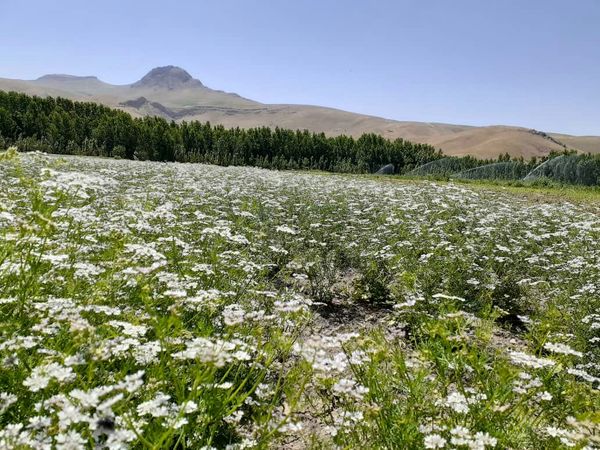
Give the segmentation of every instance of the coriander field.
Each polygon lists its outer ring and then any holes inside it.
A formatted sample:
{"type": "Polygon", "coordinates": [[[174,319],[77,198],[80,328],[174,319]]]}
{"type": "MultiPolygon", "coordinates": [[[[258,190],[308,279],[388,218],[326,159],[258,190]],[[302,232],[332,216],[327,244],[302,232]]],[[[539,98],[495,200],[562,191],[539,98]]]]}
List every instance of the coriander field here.
{"type": "Polygon", "coordinates": [[[600,204],[526,196],[468,185],[273,171],[249,168],[9,153],[0,155],[0,449],[516,449],[600,449],[600,204]]]}

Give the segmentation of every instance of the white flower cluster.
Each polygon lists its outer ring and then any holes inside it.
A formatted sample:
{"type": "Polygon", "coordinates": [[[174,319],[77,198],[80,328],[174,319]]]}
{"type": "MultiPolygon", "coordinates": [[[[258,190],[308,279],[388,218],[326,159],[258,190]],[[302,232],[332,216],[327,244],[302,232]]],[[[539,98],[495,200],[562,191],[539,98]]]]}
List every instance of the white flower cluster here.
{"type": "Polygon", "coordinates": [[[76,376],[71,367],[66,367],[54,362],[43,365],[36,366],[31,373],[22,383],[32,392],[36,392],[47,387],[51,380],[55,380],[60,383],[74,380],[76,376]]]}
{"type": "Polygon", "coordinates": [[[512,362],[517,365],[538,369],[555,366],[555,361],[549,359],[541,358],[536,357],[523,352],[515,351],[509,352],[509,356],[512,362]]]}
{"type": "Polygon", "coordinates": [[[334,394],[342,396],[346,395],[352,397],[356,400],[363,400],[364,396],[369,392],[369,389],[361,385],[354,380],[345,378],[342,378],[335,383],[332,389],[334,394]]]}
{"type": "Polygon", "coordinates": [[[247,361],[251,359],[250,347],[245,343],[239,340],[231,341],[227,341],[219,339],[195,338],[185,343],[186,349],[182,351],[173,353],[171,356],[176,359],[183,360],[191,359],[199,361],[203,363],[209,363],[213,364],[217,367],[222,367],[226,364],[235,361],[247,361]]]}
{"type": "Polygon", "coordinates": [[[456,391],[452,392],[444,399],[436,402],[437,406],[444,406],[449,408],[455,412],[462,414],[465,414],[469,412],[469,406],[487,400],[487,396],[485,394],[477,393],[470,389],[465,389],[465,394],[456,391]]]}
{"type": "Polygon", "coordinates": [[[545,349],[553,353],[568,355],[574,355],[572,356],[582,357],[583,353],[580,352],[573,349],[569,346],[565,344],[559,343],[554,343],[548,342],[544,344],[544,349],[545,349]]]}
{"type": "Polygon", "coordinates": [[[322,373],[341,373],[345,371],[349,363],[348,355],[342,351],[342,345],[346,342],[359,336],[357,333],[344,333],[331,336],[315,336],[308,339],[304,342],[294,344],[294,351],[310,363],[315,371],[322,373]]]}

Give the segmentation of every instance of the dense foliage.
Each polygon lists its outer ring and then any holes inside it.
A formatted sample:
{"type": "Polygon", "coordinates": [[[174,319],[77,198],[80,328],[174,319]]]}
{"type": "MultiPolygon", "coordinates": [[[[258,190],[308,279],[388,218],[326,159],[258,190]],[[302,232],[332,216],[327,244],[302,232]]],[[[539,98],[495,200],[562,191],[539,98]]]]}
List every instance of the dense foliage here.
{"type": "Polygon", "coordinates": [[[92,103],[75,102],[62,98],[40,98],[12,92],[0,92],[0,133],[5,146],[16,144],[21,151],[38,150],[50,153],[107,156],[146,160],[190,162],[201,162],[222,165],[246,165],[279,169],[314,169],[338,172],[370,173],[389,163],[393,164],[398,174],[443,156],[441,152],[426,144],[416,144],[400,139],[391,141],[374,134],[366,134],[357,139],[345,136],[327,137],[322,133],[314,133],[276,128],[230,129],[196,121],[177,124],[158,117],[132,118],[128,113],[92,103]]]}
{"type": "Polygon", "coordinates": [[[323,133],[275,128],[230,129],[196,121],[177,123],[157,117],[134,118],[125,112],[89,102],[76,102],[62,98],[43,98],[12,92],[0,92],[0,149],[14,144],[22,151],[40,150],[49,153],[100,156],[145,160],[207,163],[221,165],[251,166],[275,169],[309,169],[350,173],[373,173],[386,164],[393,164],[395,174],[436,177],[452,177],[474,179],[521,179],[541,164],[552,159],[558,159],[557,163],[545,165],[543,171],[534,172],[532,178],[549,178],[562,183],[593,185],[600,185],[600,156],[553,153],[540,159],[534,158],[528,161],[505,154],[495,159],[478,159],[472,156],[447,157],[430,145],[413,143],[402,139],[389,140],[375,134],[365,134],[357,139],[346,136],[327,137],[323,133]]]}
{"type": "Polygon", "coordinates": [[[600,449],[600,207],[595,203],[565,202],[449,183],[385,181],[363,177],[269,171],[264,169],[11,153],[0,155],[0,449],[228,449],[441,449],[472,450],[507,449],[600,449]]]}

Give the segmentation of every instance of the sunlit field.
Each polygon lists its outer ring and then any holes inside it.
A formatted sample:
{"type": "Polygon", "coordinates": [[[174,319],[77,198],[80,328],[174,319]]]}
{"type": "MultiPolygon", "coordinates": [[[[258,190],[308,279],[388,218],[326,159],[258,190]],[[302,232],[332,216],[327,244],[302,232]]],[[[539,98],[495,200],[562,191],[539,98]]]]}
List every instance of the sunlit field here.
{"type": "Polygon", "coordinates": [[[526,196],[463,184],[393,181],[346,176],[271,171],[263,169],[10,153],[0,155],[0,449],[102,448],[179,449],[319,449],[600,449],[600,204],[526,196]]]}

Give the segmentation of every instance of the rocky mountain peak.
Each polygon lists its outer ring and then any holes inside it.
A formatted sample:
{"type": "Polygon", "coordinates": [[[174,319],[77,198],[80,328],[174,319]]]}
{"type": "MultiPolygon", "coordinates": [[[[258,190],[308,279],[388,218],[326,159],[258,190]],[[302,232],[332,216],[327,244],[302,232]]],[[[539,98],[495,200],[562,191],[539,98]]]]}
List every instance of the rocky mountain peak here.
{"type": "Polygon", "coordinates": [[[160,88],[172,90],[176,89],[192,87],[203,87],[203,84],[199,80],[195,79],[186,71],[179,67],[168,65],[170,66],[158,67],[153,69],[149,72],[141,79],[132,85],[132,87],[138,87],[160,88]]]}

